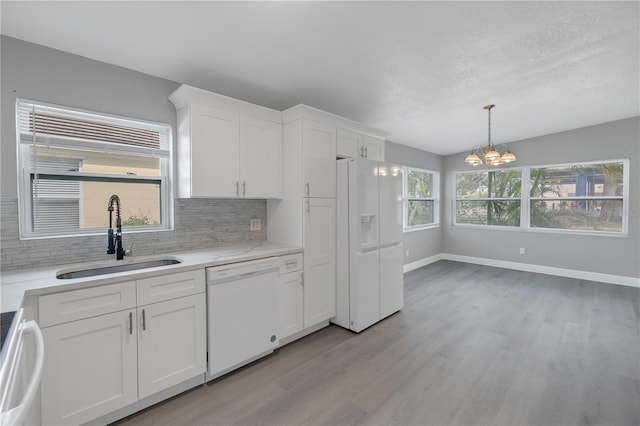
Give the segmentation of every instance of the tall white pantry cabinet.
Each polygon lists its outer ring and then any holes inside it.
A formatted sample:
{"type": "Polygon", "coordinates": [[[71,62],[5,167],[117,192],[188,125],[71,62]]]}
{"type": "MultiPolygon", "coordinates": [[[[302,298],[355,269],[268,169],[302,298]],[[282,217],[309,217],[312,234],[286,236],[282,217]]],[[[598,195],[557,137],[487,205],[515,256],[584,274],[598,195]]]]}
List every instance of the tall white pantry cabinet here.
{"type": "Polygon", "coordinates": [[[384,139],[380,132],[344,118],[304,105],[299,105],[282,112],[283,130],[283,196],[281,200],[268,200],[267,205],[268,240],[304,246],[303,291],[301,296],[294,296],[294,287],[290,287],[291,295],[281,295],[281,300],[293,300],[297,297],[303,297],[303,321],[305,329],[333,318],[336,314],[336,157],[375,155],[383,160],[384,152],[384,139]]]}
{"type": "Polygon", "coordinates": [[[303,323],[305,329],[328,320],[335,315],[335,252],[336,248],[335,227],[336,216],[335,205],[336,138],[337,128],[305,117],[305,111],[313,109],[300,105],[283,112],[283,200],[268,200],[267,207],[268,239],[296,245],[304,246],[303,289],[303,323]]]}

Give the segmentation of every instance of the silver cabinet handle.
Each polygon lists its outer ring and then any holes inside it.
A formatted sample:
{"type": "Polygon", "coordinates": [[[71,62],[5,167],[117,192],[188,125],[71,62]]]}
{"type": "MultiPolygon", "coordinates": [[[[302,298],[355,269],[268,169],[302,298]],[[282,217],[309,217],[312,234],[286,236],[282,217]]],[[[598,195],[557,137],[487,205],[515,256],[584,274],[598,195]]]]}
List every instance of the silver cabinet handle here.
{"type": "Polygon", "coordinates": [[[311,201],[307,200],[305,202],[305,211],[308,213],[306,214],[310,214],[310,202],[311,201]]]}
{"type": "Polygon", "coordinates": [[[364,150],[364,157],[367,158],[368,158],[368,147],[365,147],[364,150]]]}
{"type": "Polygon", "coordinates": [[[146,320],[145,309],[143,309],[142,312],[142,328],[144,332],[146,329],[146,320]]]}
{"type": "Polygon", "coordinates": [[[360,156],[364,158],[364,147],[360,147],[360,156]]]}
{"type": "Polygon", "coordinates": [[[131,336],[133,333],[133,313],[131,312],[129,312],[129,332],[131,336]]]}
{"type": "Polygon", "coordinates": [[[239,196],[239,181],[236,181],[236,196],[239,196]]]}
{"type": "Polygon", "coordinates": [[[309,196],[310,194],[310,183],[308,182],[306,182],[306,195],[309,196]]]}
{"type": "Polygon", "coordinates": [[[247,195],[246,194],[246,181],[243,181],[243,196],[247,195]]]}

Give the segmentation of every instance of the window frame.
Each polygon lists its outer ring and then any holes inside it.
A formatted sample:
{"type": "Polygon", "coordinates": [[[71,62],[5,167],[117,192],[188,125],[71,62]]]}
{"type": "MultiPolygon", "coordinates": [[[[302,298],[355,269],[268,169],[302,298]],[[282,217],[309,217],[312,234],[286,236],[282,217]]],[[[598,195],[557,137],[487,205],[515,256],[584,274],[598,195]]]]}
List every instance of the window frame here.
{"type": "MultiPolygon", "coordinates": [[[[16,101],[16,139],[18,178],[18,206],[19,236],[21,240],[98,235],[106,233],[106,227],[45,230],[35,230],[33,214],[33,188],[34,170],[32,170],[30,149],[35,146],[72,149],[79,152],[107,152],[120,155],[159,159],[159,175],[126,175],[114,173],[104,173],[73,171],[64,171],[38,166],[36,172],[39,178],[83,182],[146,183],[159,185],[159,203],[160,223],[156,225],[130,226],[123,227],[126,233],[154,232],[172,230],[174,221],[173,214],[173,129],[170,124],[138,119],[25,99],[19,97],[16,101]],[[40,107],[61,110],[72,115],[85,115],[104,120],[104,122],[129,123],[160,128],[166,132],[167,148],[140,148],[124,145],[120,146],[106,142],[78,139],[68,137],[52,138],[54,142],[42,142],[42,136],[34,136],[34,143],[23,142],[24,132],[21,132],[19,110],[23,104],[32,104],[40,107]]],[[[107,215],[106,204],[105,200],[105,215],[107,215]]]]}
{"type": "MultiPolygon", "coordinates": [[[[482,171],[493,171],[494,169],[485,168],[478,170],[454,171],[452,177],[452,227],[499,230],[570,235],[577,235],[628,238],[629,206],[629,195],[630,163],[629,158],[610,159],[570,162],[566,162],[503,168],[495,169],[502,171],[513,169],[521,169],[521,195],[520,226],[506,226],[475,224],[457,223],[457,180],[458,174],[471,173],[482,171]],[[620,232],[611,231],[583,230],[553,228],[531,227],[530,202],[541,199],[541,197],[530,197],[531,183],[531,169],[567,167],[602,164],[608,163],[623,163],[623,195],[612,197],[563,197],[567,200],[582,199],[596,200],[611,199],[622,199],[622,227],[620,232]]],[[[558,199],[551,196],[550,199],[558,199]]]]}
{"type": "Polygon", "coordinates": [[[440,173],[436,171],[408,166],[403,166],[402,198],[403,202],[403,232],[413,232],[427,229],[438,228],[440,225],[440,173]],[[413,200],[422,201],[433,201],[433,223],[410,226],[407,223],[409,202],[413,200]],[[423,198],[415,197],[409,197],[408,192],[408,179],[410,170],[428,174],[431,174],[432,188],[432,197],[423,198]]]}
{"type": "MultiPolygon", "coordinates": [[[[491,169],[487,168],[462,171],[455,171],[453,175],[452,206],[452,224],[457,227],[481,228],[503,230],[518,230],[522,228],[523,220],[523,200],[522,195],[518,198],[512,197],[476,198],[458,198],[457,193],[457,176],[460,174],[465,174],[496,171],[504,172],[505,171],[520,170],[521,185],[522,185],[525,178],[525,174],[522,167],[511,166],[513,167],[502,167],[498,169],[491,169]],[[486,201],[488,200],[503,201],[520,201],[520,226],[493,225],[487,224],[457,223],[457,201],[486,201]]],[[[524,186],[521,186],[521,194],[523,190],[524,186]]]]}

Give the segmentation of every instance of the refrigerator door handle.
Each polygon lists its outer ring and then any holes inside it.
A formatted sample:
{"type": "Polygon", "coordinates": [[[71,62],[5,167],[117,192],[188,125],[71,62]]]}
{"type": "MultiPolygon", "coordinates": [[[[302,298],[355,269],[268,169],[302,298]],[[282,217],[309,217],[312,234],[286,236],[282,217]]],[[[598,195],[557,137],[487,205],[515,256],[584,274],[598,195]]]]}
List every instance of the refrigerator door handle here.
{"type": "Polygon", "coordinates": [[[403,244],[400,242],[392,242],[394,243],[390,243],[384,244],[379,246],[379,249],[383,249],[391,247],[393,247],[398,246],[403,244]]]}

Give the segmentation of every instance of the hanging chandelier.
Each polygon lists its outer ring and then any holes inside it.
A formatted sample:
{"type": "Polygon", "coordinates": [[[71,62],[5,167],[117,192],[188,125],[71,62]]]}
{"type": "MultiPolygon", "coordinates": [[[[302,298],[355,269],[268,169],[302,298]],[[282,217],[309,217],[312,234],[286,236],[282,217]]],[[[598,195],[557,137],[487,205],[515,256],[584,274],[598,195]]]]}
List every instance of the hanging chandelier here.
{"type": "Polygon", "coordinates": [[[476,166],[484,164],[496,166],[512,162],[516,160],[516,156],[511,152],[506,144],[502,144],[506,149],[503,155],[500,153],[491,142],[491,109],[495,107],[495,105],[488,105],[484,107],[488,112],[488,143],[486,149],[479,146],[475,146],[469,155],[465,158],[464,162],[469,165],[476,166]]]}

